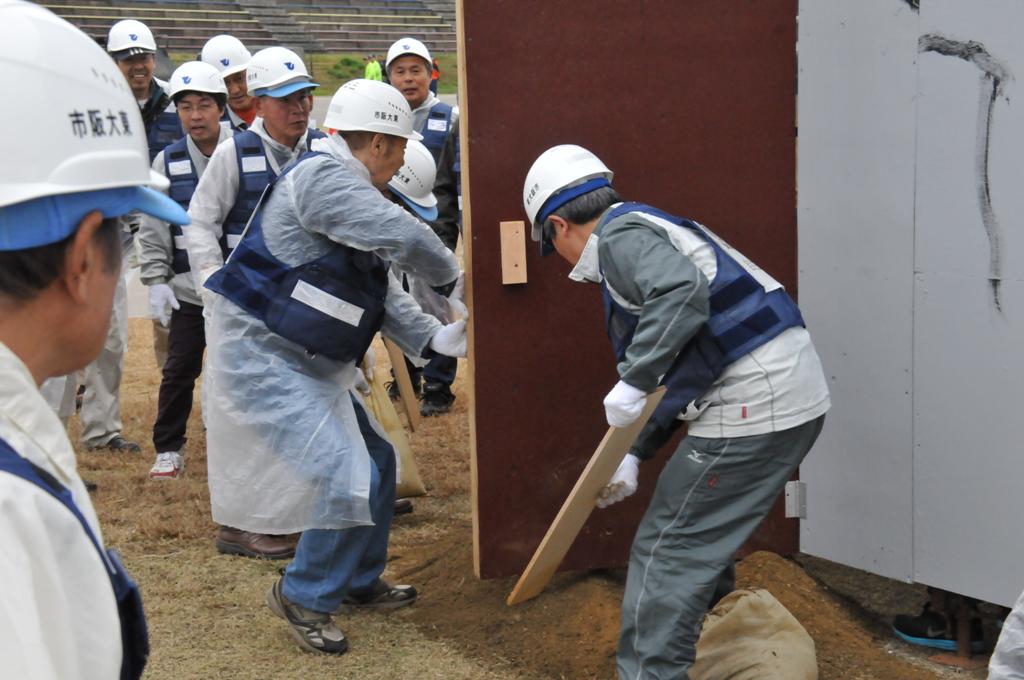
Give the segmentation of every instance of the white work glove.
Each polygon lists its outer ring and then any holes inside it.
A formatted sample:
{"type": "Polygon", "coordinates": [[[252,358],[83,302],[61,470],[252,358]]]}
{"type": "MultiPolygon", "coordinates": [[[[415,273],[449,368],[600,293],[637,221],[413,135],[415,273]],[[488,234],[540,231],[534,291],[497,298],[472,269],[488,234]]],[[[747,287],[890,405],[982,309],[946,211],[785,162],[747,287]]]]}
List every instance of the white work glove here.
{"type": "Polygon", "coordinates": [[[457,317],[463,319],[468,319],[468,309],[464,302],[465,286],[465,274],[461,273],[452,291],[448,297],[447,301],[452,312],[457,317]]]}
{"type": "Polygon", "coordinates": [[[639,458],[630,453],[626,455],[607,485],[603,487],[599,493],[596,503],[598,508],[605,508],[630,496],[636,492],[638,484],[638,472],[639,458]]]}
{"type": "Polygon", "coordinates": [[[610,426],[618,428],[626,427],[635,421],[640,415],[645,404],[646,393],[620,380],[607,395],[603,401],[605,408],[607,421],[610,426]]]}
{"type": "Polygon", "coordinates": [[[429,345],[432,350],[440,354],[451,357],[465,357],[467,352],[466,322],[463,318],[452,323],[443,325],[431,339],[429,345]]]}
{"type": "Polygon", "coordinates": [[[149,299],[152,316],[158,320],[164,327],[168,326],[171,315],[171,307],[175,310],[180,309],[180,305],[170,286],[163,283],[158,283],[149,287],[149,299]]]}

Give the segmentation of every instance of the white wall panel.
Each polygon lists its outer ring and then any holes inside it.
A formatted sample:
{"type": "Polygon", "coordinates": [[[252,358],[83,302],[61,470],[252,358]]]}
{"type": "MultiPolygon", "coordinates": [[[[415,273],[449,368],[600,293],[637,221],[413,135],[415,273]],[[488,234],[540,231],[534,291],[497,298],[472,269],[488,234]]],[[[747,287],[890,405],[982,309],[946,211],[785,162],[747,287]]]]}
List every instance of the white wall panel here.
{"type": "Polygon", "coordinates": [[[887,576],[906,579],[912,576],[912,411],[911,398],[913,270],[914,145],[916,58],[919,17],[907,3],[894,0],[803,1],[799,16],[798,181],[799,301],[829,378],[833,405],[820,439],[800,470],[808,490],[808,515],[801,527],[802,550],[887,576]]]}

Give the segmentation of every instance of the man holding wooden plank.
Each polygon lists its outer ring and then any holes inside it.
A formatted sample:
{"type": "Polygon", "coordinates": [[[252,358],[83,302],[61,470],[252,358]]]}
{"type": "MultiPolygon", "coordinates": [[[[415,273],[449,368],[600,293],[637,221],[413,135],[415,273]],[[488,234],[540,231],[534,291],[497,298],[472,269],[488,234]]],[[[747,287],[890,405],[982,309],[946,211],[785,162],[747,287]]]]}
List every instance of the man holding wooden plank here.
{"type": "Polygon", "coordinates": [[[574,266],[569,278],[602,286],[608,333],[617,355],[620,380],[604,399],[608,424],[624,428],[639,418],[647,395],[660,384],[667,387],[666,395],[598,499],[600,508],[613,504],[636,492],[639,462],[652,456],[685,421],[690,430],[663,470],[632,547],[624,599],[617,660],[620,679],[687,679],[705,612],[734,585],[733,555],[756,529],[817,438],[830,402],[822,368],[797,306],[774,279],[703,226],[643,204],[625,203],[611,186],[612,173],[593,153],[573,144],[551,147],[534,162],[524,184],[524,205],[543,256],[555,251],[574,266]]]}

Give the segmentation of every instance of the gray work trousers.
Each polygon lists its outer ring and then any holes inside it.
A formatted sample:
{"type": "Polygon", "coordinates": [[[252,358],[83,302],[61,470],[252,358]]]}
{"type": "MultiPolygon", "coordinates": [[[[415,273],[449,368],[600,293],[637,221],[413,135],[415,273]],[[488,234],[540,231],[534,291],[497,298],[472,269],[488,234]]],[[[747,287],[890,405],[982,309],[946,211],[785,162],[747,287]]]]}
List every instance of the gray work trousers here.
{"type": "Polygon", "coordinates": [[[823,417],[781,432],[727,439],[685,437],[659,477],[653,497],[639,527],[632,546],[622,609],[622,624],[617,656],[619,680],[687,680],[702,622],[712,600],[732,588],[734,555],[759,525],[821,432],[823,417]]]}
{"type": "Polygon", "coordinates": [[[120,404],[120,386],[122,378],[124,357],[128,333],[126,284],[123,274],[117,283],[113,303],[113,309],[106,339],[100,355],[86,367],[84,380],[85,388],[80,416],[82,427],[81,441],[87,445],[102,446],[121,433],[122,427],[120,404]]]}

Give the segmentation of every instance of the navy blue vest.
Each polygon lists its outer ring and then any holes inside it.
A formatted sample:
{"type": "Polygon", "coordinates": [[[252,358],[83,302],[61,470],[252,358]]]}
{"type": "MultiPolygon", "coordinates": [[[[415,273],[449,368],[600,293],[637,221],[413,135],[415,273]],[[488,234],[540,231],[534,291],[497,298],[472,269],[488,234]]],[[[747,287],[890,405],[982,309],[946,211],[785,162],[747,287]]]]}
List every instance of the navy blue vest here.
{"type": "Polygon", "coordinates": [[[223,114],[220,120],[228,123],[233,132],[238,133],[247,130],[249,126],[244,120],[239,117],[240,121],[236,124],[230,113],[230,105],[225,105],[223,114]]]}
{"type": "Polygon", "coordinates": [[[450,129],[453,111],[452,107],[438,100],[429,110],[424,127],[419,131],[423,138],[422,142],[430,151],[434,158],[436,164],[439,158],[450,129]]]}
{"type": "MultiPolygon", "coordinates": [[[[628,213],[643,212],[663,219],[695,233],[707,242],[715,253],[717,270],[709,291],[710,316],[708,320],[682,350],[661,381],[669,390],[652,417],[663,427],[669,427],[678,414],[691,402],[705,393],[728,366],[790,328],[804,325],[800,310],[782,287],[769,292],[738,262],[696,223],[639,203],[624,203],[604,214],[601,220],[602,225],[628,213]]],[[[623,361],[639,321],[639,316],[618,304],[610,293],[606,283],[602,282],[607,331],[618,360],[623,361]]]]}
{"type": "MultiPolygon", "coordinates": [[[[199,180],[198,174],[187,148],[187,137],[183,137],[164,149],[165,176],[170,180],[169,196],[187,211],[199,180]]],[[[181,225],[170,224],[173,239],[172,258],[172,269],[176,275],[190,271],[190,266],[187,251],[184,246],[184,236],[181,225]]]]}
{"type": "MultiPolygon", "coordinates": [[[[265,189],[275,178],[275,174],[267,158],[263,140],[257,133],[251,130],[246,130],[235,135],[234,139],[236,158],[239,171],[239,183],[235,201],[222,226],[221,247],[226,256],[233,250],[235,241],[244,233],[245,228],[265,189]]],[[[305,144],[307,151],[312,140],[327,137],[321,132],[310,129],[306,137],[305,144]]]]}
{"type": "Polygon", "coordinates": [[[155,119],[146,129],[150,159],[151,163],[158,154],[168,146],[180,138],[185,134],[177,112],[164,110],[155,119]]]}
{"type": "MultiPolygon", "coordinates": [[[[272,255],[266,244],[262,225],[265,205],[276,183],[276,178],[269,186],[264,199],[257,208],[247,231],[224,266],[208,278],[205,286],[227,298],[266,324],[271,331],[301,346],[311,355],[320,354],[339,361],[360,361],[382,324],[388,285],[388,264],[374,254],[334,243],[328,253],[314,260],[291,268],[272,255]]],[[[282,172],[282,178],[300,163],[321,153],[307,152],[282,172]]]]}
{"type": "Polygon", "coordinates": [[[121,626],[122,650],[121,680],[136,680],[141,677],[149,654],[148,632],[139,589],[123,566],[117,552],[112,549],[103,550],[89,525],[74,502],[71,492],[49,473],[21,456],[4,440],[0,438],[0,471],[11,474],[35,485],[64,505],[78,521],[96,549],[108,572],[117,604],[121,626]]]}

